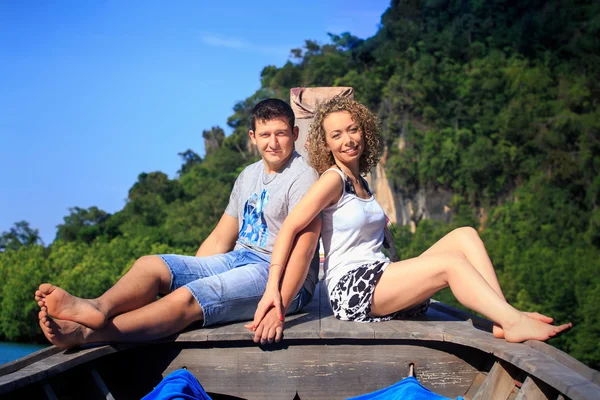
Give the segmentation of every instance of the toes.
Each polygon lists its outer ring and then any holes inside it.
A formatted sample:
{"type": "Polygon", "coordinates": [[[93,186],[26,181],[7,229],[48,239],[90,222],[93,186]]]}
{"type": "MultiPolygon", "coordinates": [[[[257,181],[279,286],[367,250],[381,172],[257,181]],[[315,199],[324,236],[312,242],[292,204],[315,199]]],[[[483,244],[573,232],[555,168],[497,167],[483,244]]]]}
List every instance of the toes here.
{"type": "Polygon", "coordinates": [[[39,291],[40,291],[42,296],[48,295],[49,294],[53,291],[55,287],[52,285],[48,283],[44,283],[39,286],[39,291]]]}
{"type": "Polygon", "coordinates": [[[567,330],[573,327],[572,323],[566,323],[568,324],[564,324],[558,327],[558,332],[562,332],[567,330]]]}
{"type": "Polygon", "coordinates": [[[548,323],[552,323],[554,321],[553,318],[537,312],[534,312],[533,315],[537,317],[540,321],[548,323]]]}

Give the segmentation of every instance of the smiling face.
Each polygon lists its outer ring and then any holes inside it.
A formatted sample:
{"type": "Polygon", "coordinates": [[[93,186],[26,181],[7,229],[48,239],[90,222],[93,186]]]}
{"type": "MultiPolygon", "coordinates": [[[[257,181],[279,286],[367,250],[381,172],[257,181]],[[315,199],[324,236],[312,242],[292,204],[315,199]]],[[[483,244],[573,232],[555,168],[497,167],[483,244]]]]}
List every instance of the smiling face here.
{"type": "Polygon", "coordinates": [[[252,144],[256,145],[265,165],[265,169],[267,173],[271,173],[278,172],[286,163],[292,154],[294,149],[294,143],[298,136],[298,128],[290,126],[288,120],[284,118],[278,118],[269,120],[257,120],[255,124],[257,129],[248,131],[252,144]]]}
{"type": "Polygon", "coordinates": [[[323,122],[323,127],[325,134],[325,142],[336,161],[349,166],[355,163],[358,164],[361,156],[364,150],[364,139],[359,124],[355,122],[351,114],[346,111],[341,111],[337,112],[333,112],[326,116],[323,122]]]}

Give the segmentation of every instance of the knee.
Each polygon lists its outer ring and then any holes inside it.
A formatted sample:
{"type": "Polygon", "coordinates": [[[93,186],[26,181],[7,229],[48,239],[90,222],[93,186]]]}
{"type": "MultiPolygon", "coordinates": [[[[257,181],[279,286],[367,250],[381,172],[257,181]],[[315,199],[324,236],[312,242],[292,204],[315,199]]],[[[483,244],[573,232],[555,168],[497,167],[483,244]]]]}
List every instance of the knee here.
{"type": "Polygon", "coordinates": [[[461,243],[470,243],[481,242],[480,236],[476,229],[469,226],[457,228],[450,233],[457,238],[461,243]]]}
{"type": "Polygon", "coordinates": [[[132,272],[134,269],[135,271],[158,279],[160,283],[159,288],[160,293],[168,293],[171,281],[171,274],[169,269],[161,258],[155,255],[149,255],[138,258],[131,267],[132,272]]]}
{"type": "Polygon", "coordinates": [[[155,269],[161,265],[165,266],[164,263],[160,257],[153,255],[146,255],[148,256],[143,256],[137,259],[133,264],[132,269],[149,271],[150,270],[155,269]]]}
{"type": "Polygon", "coordinates": [[[190,290],[185,287],[180,287],[167,296],[169,296],[176,301],[177,305],[175,308],[181,312],[184,319],[189,320],[190,323],[199,320],[203,318],[202,309],[200,305],[196,299],[192,294],[190,290]]]}

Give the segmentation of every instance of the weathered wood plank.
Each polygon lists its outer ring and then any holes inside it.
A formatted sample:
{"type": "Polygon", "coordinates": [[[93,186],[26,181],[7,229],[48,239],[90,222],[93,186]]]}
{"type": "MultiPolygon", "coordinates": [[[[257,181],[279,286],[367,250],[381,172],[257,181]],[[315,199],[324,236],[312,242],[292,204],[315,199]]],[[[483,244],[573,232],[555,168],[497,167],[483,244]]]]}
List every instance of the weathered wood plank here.
{"type": "Polygon", "coordinates": [[[102,379],[100,375],[97,371],[96,369],[92,368],[90,372],[93,379],[96,384],[100,390],[105,399],[110,400],[115,400],[114,396],[112,394],[102,379]]]}
{"type": "Polygon", "coordinates": [[[17,371],[0,377],[0,395],[24,386],[41,381],[47,378],[68,370],[76,366],[90,361],[106,355],[115,353],[120,349],[135,347],[135,345],[123,345],[115,346],[106,345],[98,347],[90,348],[80,350],[74,350],[59,353],[37,362],[17,371]]]}
{"type": "Polygon", "coordinates": [[[547,385],[540,382],[531,377],[527,377],[524,382],[518,395],[515,400],[548,400],[557,398],[558,393],[547,385]]]}
{"type": "Polygon", "coordinates": [[[523,343],[549,356],[582,376],[600,386],[600,371],[595,370],[582,363],[576,359],[552,346],[544,342],[533,340],[529,340],[523,343]]]}
{"type": "MultiPolygon", "coordinates": [[[[558,350],[549,350],[547,345],[535,342],[523,344],[511,344],[499,339],[494,339],[490,333],[474,328],[472,319],[465,319],[456,313],[448,315],[446,308],[435,303],[425,317],[406,321],[391,321],[382,323],[364,324],[336,320],[332,314],[325,288],[322,282],[317,288],[314,299],[305,311],[295,316],[287,317],[284,347],[297,346],[305,341],[321,341],[322,349],[331,345],[331,340],[348,343],[355,340],[358,344],[365,340],[372,346],[380,340],[383,345],[391,345],[392,352],[402,351],[405,346],[421,342],[418,348],[435,348],[436,343],[450,343],[457,348],[445,350],[454,353],[481,370],[488,369],[465,355],[471,349],[477,349],[516,366],[533,377],[535,383],[545,382],[574,400],[585,399],[595,399],[600,391],[600,386],[593,382],[599,371],[572,368],[577,362],[558,350]]],[[[56,354],[26,365],[22,369],[0,376],[0,395],[28,384],[39,382],[87,362],[91,362],[100,357],[111,356],[120,351],[142,346],[162,346],[177,346],[189,343],[202,343],[206,346],[232,346],[245,347],[247,342],[251,347],[252,333],[243,328],[244,322],[221,327],[194,329],[153,344],[132,344],[109,346],[102,346],[56,354]]],[[[418,364],[418,371],[423,370],[423,364],[418,364]]],[[[52,347],[48,352],[58,351],[52,347]]],[[[272,354],[278,351],[271,351],[264,354],[272,354]]]]}
{"type": "Polygon", "coordinates": [[[408,375],[410,362],[416,364],[417,377],[423,385],[440,394],[451,397],[462,395],[468,388],[479,371],[456,356],[443,351],[414,345],[396,346],[392,344],[359,346],[350,344],[318,344],[304,345],[293,342],[284,349],[273,351],[263,351],[256,347],[239,348],[183,349],[165,371],[165,375],[184,366],[197,377],[207,391],[252,399],[275,398],[293,398],[296,392],[304,399],[320,399],[345,398],[377,390],[393,384],[408,375]]]}
{"type": "Polygon", "coordinates": [[[173,335],[164,339],[159,340],[156,342],[169,342],[173,341],[178,342],[201,342],[208,341],[208,335],[215,329],[211,327],[205,328],[198,324],[194,324],[194,325],[190,327],[182,332],[178,334],[173,335]]]}
{"type": "Polygon", "coordinates": [[[443,341],[443,335],[436,322],[432,322],[416,320],[393,320],[374,324],[374,337],[377,339],[393,339],[422,340],[443,341]]]}
{"type": "Polygon", "coordinates": [[[463,396],[465,399],[469,400],[473,399],[473,398],[485,380],[487,376],[487,375],[483,373],[479,373],[473,381],[473,382],[467,391],[463,396]]]}
{"type": "Polygon", "coordinates": [[[286,316],[284,327],[284,339],[314,339],[319,338],[319,331],[320,327],[319,312],[321,292],[321,285],[319,282],[316,286],[311,302],[302,310],[298,314],[286,316]]]}
{"type": "Polygon", "coordinates": [[[45,395],[48,400],[58,400],[58,399],[52,388],[48,383],[44,383],[42,386],[45,395]]]}
{"type": "Polygon", "coordinates": [[[473,398],[473,400],[506,400],[515,386],[513,378],[507,370],[498,362],[494,364],[494,365],[483,383],[473,398]]]}
{"type": "Polygon", "coordinates": [[[6,363],[0,366],[0,376],[2,376],[16,371],[34,363],[49,356],[62,352],[62,350],[54,346],[51,346],[44,349],[39,350],[24,357],[14,361],[6,363]]]}

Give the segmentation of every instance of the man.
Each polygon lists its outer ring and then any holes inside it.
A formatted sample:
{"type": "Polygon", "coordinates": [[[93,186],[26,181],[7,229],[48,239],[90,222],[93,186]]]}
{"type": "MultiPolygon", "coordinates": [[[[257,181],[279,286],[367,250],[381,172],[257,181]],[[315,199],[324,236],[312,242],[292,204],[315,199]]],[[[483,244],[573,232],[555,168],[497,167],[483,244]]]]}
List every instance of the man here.
{"type": "MultiPolygon", "coordinates": [[[[136,261],[130,270],[111,288],[97,299],[84,299],[73,296],[62,289],[47,283],[41,285],[34,295],[41,309],[39,313],[40,326],[50,342],[62,348],[69,348],[87,343],[104,342],[146,341],[161,338],[178,332],[193,322],[202,321],[204,326],[224,323],[236,320],[251,320],[265,289],[268,278],[270,257],[276,236],[286,216],[317,178],[316,174],[293,149],[298,135],[293,112],[287,103],[276,99],[267,99],[256,105],[251,114],[250,140],[257,147],[262,159],[244,169],[236,181],[227,208],[214,230],[198,249],[196,256],[164,255],[145,256],[136,261]],[[167,295],[156,301],[157,294],[167,295]]],[[[317,217],[296,241],[281,288],[284,309],[295,313],[310,301],[316,282],[318,271],[318,258],[315,254],[321,222],[317,217]],[[313,261],[307,277],[306,266],[312,257],[313,261]]],[[[276,309],[272,309],[265,319],[265,323],[283,319],[276,309]]],[[[281,328],[272,335],[281,335],[281,328]]]]}

